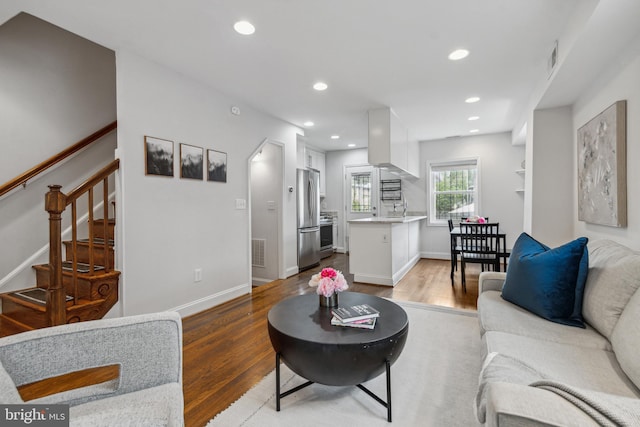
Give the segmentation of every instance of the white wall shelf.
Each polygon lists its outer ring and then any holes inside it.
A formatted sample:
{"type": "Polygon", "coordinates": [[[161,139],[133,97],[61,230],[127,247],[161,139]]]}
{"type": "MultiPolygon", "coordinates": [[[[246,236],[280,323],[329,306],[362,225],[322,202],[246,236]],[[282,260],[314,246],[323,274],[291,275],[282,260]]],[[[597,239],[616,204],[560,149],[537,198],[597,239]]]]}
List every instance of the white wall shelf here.
{"type": "MultiPolygon", "coordinates": [[[[519,169],[515,170],[515,173],[522,176],[524,179],[524,177],[526,170],[524,169],[519,169]]],[[[523,193],[526,191],[522,188],[518,188],[520,189],[516,189],[515,192],[519,193],[523,193]]]]}

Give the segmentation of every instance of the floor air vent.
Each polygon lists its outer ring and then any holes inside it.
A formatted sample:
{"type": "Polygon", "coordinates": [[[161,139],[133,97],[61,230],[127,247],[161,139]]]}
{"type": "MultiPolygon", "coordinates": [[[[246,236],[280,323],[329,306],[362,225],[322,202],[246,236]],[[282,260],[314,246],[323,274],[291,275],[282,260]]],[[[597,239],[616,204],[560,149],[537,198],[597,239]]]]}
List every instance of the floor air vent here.
{"type": "Polygon", "coordinates": [[[265,255],[266,239],[252,239],[252,266],[257,267],[265,267],[265,255]]]}

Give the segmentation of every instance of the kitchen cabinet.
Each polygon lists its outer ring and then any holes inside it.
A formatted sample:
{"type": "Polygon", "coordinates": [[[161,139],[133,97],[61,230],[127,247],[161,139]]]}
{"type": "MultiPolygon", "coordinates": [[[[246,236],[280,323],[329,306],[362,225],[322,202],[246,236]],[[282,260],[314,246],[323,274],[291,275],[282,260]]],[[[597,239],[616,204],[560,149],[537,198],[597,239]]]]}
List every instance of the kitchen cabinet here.
{"type": "Polygon", "coordinates": [[[408,131],[391,108],[386,107],[368,111],[368,162],[372,165],[386,168],[390,171],[399,175],[411,175],[419,178],[419,149],[417,141],[409,141],[408,131]]]}
{"type": "Polygon", "coordinates": [[[354,274],[354,281],[391,286],[395,286],[404,276],[420,259],[419,245],[420,247],[420,223],[425,220],[427,216],[408,216],[399,218],[391,217],[377,217],[354,220],[349,221],[350,232],[349,243],[349,272],[354,274]]]}
{"type": "Polygon", "coordinates": [[[326,193],[325,158],[325,153],[314,150],[307,147],[305,150],[305,167],[315,169],[320,172],[320,196],[324,197],[326,193]]]}

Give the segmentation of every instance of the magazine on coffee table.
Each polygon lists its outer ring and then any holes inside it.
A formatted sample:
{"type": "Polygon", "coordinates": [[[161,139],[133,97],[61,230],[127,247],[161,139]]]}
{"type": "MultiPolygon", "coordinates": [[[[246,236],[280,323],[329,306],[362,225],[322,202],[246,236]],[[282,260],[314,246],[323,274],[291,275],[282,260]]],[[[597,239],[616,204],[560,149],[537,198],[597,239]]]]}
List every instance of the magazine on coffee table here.
{"type": "Polygon", "coordinates": [[[380,315],[379,311],[375,309],[367,304],[361,304],[348,307],[338,307],[331,310],[332,314],[339,320],[343,322],[351,322],[359,320],[368,319],[374,318],[380,315]]]}
{"type": "Polygon", "coordinates": [[[350,327],[354,328],[367,329],[374,329],[376,321],[376,317],[365,319],[363,319],[351,322],[341,322],[338,318],[334,316],[331,320],[331,324],[337,326],[350,327]]]}

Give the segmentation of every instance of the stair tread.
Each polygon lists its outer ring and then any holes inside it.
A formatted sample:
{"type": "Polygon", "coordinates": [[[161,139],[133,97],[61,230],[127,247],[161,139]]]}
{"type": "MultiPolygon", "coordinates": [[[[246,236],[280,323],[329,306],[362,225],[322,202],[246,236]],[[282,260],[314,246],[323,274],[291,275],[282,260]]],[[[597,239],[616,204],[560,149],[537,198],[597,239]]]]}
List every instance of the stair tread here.
{"type": "MultiPolygon", "coordinates": [[[[102,238],[94,237],[93,242],[94,248],[102,249],[104,245],[104,241],[102,238]]],[[[83,246],[89,246],[89,241],[88,237],[83,239],[77,239],[76,241],[78,245],[83,246]]],[[[109,239],[107,247],[112,250],[114,245],[114,240],[109,239]]],[[[70,245],[74,242],[71,240],[67,240],[63,242],[66,245],[70,245]]]]}
{"type": "MultiPolygon", "coordinates": [[[[94,223],[100,223],[104,222],[104,218],[97,218],[99,219],[94,219],[94,223]]],[[[115,224],[115,218],[108,218],[107,222],[109,223],[107,224],[115,224]]]]}
{"type": "MultiPolygon", "coordinates": [[[[38,303],[16,295],[16,291],[12,291],[14,292],[9,292],[0,294],[0,298],[9,300],[19,305],[25,306],[30,308],[36,311],[43,312],[46,310],[45,304],[38,303]]],[[[26,290],[35,289],[37,288],[29,288],[26,290]]]]}
{"type": "MultiPolygon", "coordinates": [[[[96,244],[103,245],[104,243],[104,239],[99,237],[94,237],[93,241],[95,245],[96,244]]],[[[91,239],[85,238],[81,239],[76,240],[79,242],[88,243],[89,243],[89,240],[91,239]]],[[[108,245],[113,246],[115,242],[114,241],[113,239],[108,239],[108,245]]]]}
{"type": "MultiPolygon", "coordinates": [[[[78,273],[90,273],[91,269],[91,265],[87,263],[76,262],[76,266],[78,273]]],[[[73,261],[62,261],[62,266],[63,272],[69,272],[69,273],[73,272],[73,261]]],[[[93,268],[94,272],[99,271],[104,271],[106,267],[99,265],[94,265],[93,268]]]]}
{"type": "MultiPolygon", "coordinates": [[[[18,295],[19,292],[38,290],[36,291],[44,291],[44,289],[35,287],[16,291],[0,294],[0,298],[6,298],[25,306],[32,308],[38,311],[45,311],[45,304],[37,302],[32,299],[24,297],[24,295],[18,295]]],[[[104,298],[94,300],[90,300],[83,298],[79,298],[77,304],[71,305],[67,304],[67,311],[72,311],[84,308],[91,305],[99,305],[104,302],[104,298]]],[[[66,295],[67,299],[67,303],[73,302],[73,297],[66,295]]]]}
{"type": "MultiPolygon", "coordinates": [[[[65,294],[66,304],[65,309],[67,322],[93,320],[103,317],[118,300],[118,278],[121,273],[113,269],[115,262],[114,257],[115,241],[114,236],[115,218],[100,218],[92,220],[93,231],[91,239],[86,238],[64,241],[67,260],[62,262],[63,287],[75,296],[65,294]],[[77,278],[79,282],[69,281],[70,277],[77,278]],[[106,264],[96,266],[95,261],[106,264]]],[[[48,264],[32,265],[36,272],[39,286],[0,294],[0,299],[4,301],[7,311],[0,314],[0,336],[6,336],[47,326],[47,309],[46,305],[47,285],[51,277],[49,273],[52,267],[48,264]]],[[[63,252],[60,256],[65,256],[63,252]]]]}
{"type": "Polygon", "coordinates": [[[34,329],[34,328],[4,314],[0,313],[0,337],[4,337],[28,331],[34,329]]]}
{"type": "MultiPolygon", "coordinates": [[[[79,277],[88,279],[91,278],[118,275],[121,273],[116,270],[110,270],[109,272],[105,272],[104,266],[94,266],[94,272],[92,275],[89,271],[88,267],[85,269],[79,269],[78,272],[79,277]]],[[[62,275],[69,276],[73,275],[73,271],[71,267],[71,261],[64,261],[62,275]],[[67,268],[64,267],[65,263],[68,263],[69,267],[67,268]]],[[[34,269],[39,270],[49,270],[49,264],[39,264],[33,266],[34,269]]],[[[88,266],[88,264],[78,263],[78,266],[88,266]]]]}

